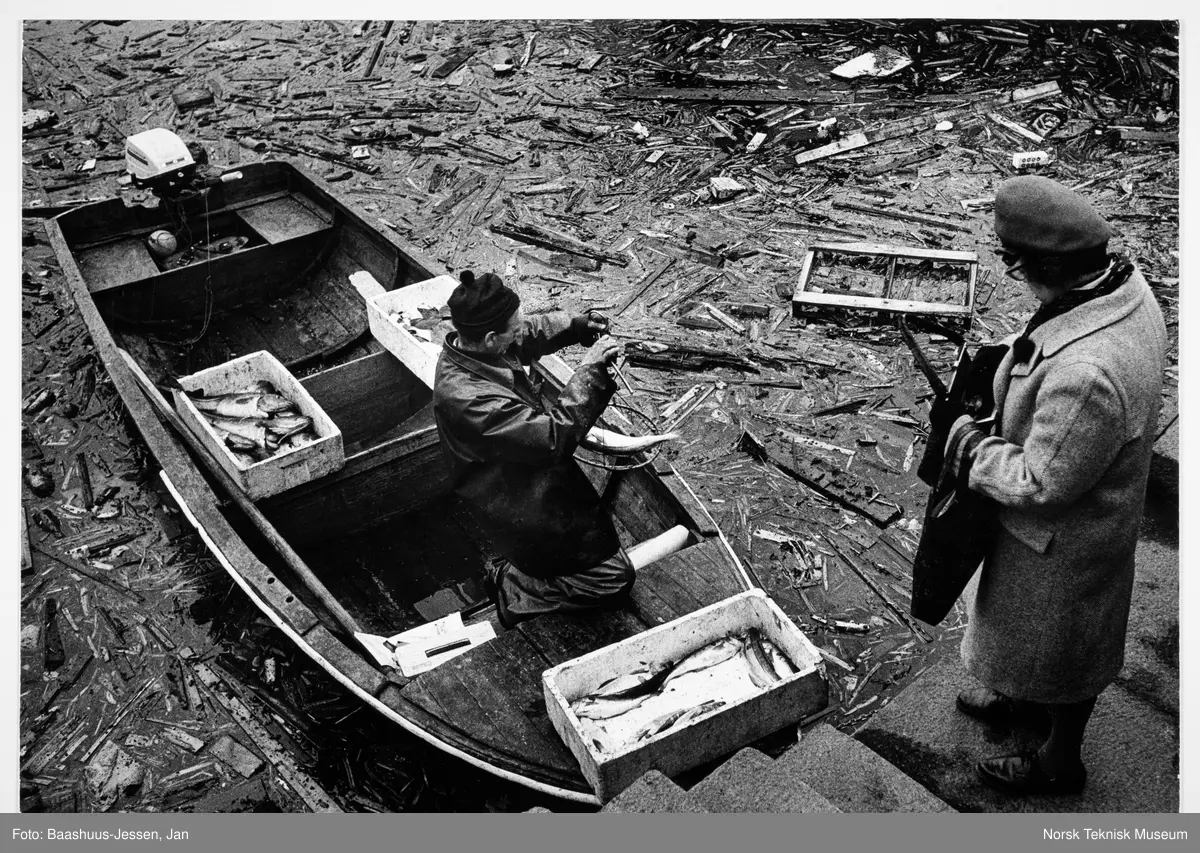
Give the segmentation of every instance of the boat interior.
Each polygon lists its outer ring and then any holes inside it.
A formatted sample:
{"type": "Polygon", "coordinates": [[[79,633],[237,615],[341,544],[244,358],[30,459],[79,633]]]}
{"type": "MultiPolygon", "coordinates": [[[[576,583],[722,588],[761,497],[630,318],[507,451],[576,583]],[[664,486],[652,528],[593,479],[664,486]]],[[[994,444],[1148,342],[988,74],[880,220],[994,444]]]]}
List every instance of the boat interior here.
{"type": "MultiPolygon", "coordinates": [[[[171,387],[179,377],[261,349],[271,353],[293,372],[342,432],[346,463],[341,470],[257,503],[260,510],[367,632],[389,636],[456,610],[495,622],[481,585],[491,546],[454,502],[432,415],[430,388],[368,333],[363,297],[349,282],[350,274],[365,270],[388,290],[434,276],[293,170],[248,168],[246,177],[172,210],[93,205],[60,219],[62,231],[95,304],[114,339],[159,387],[171,387]],[[205,236],[164,259],[151,256],[146,237],[159,228],[205,236]],[[198,242],[203,243],[193,258],[178,257],[198,242]]],[[[610,505],[623,546],[637,544],[680,524],[690,531],[687,547],[640,570],[627,608],[575,617],[545,616],[533,619],[412,680],[389,676],[402,690],[383,697],[396,712],[429,728],[463,751],[527,776],[586,792],[577,764],[546,718],[540,675],[547,668],[724,599],[748,587],[707,512],[669,466],[656,463],[624,471],[584,466],[598,493],[610,505]]],[[[316,614],[324,610],[257,530],[231,506],[223,512],[246,545],[316,614]]],[[[551,395],[564,379],[547,370],[543,388],[551,395]]]]}
{"type": "Polygon", "coordinates": [[[290,370],[343,361],[383,349],[369,335],[364,299],[349,282],[350,273],[366,270],[387,290],[430,277],[427,271],[294,170],[266,163],[242,167],[243,179],[214,186],[198,197],[159,202],[156,207],[127,206],[120,200],[89,206],[59,219],[61,229],[94,302],[120,346],[130,352],[157,383],[187,375],[250,352],[269,350],[290,370]],[[150,251],[147,238],[160,229],[176,235],[176,250],[160,258],[150,251]]]}

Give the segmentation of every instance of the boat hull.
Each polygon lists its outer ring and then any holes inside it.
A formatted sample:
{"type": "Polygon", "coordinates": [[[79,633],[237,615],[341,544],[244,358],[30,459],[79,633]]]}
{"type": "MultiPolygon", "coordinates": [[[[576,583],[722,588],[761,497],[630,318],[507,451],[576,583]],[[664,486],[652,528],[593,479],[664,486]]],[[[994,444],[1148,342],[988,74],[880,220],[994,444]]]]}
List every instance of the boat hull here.
{"type": "MultiPolygon", "coordinates": [[[[324,364],[318,340],[296,364],[319,362],[323,368],[301,379],[306,388],[343,431],[347,459],[343,470],[254,505],[269,536],[247,535],[246,518],[230,503],[198,452],[158,416],[144,381],[128,365],[124,348],[154,382],[168,382],[185,370],[232,355],[204,338],[187,349],[183,361],[138,325],[168,319],[186,324],[184,313],[170,318],[148,303],[174,272],[167,271],[111,286],[78,258],[80,251],[160,224],[151,212],[114,213],[85,206],[48,222],[48,232],[71,291],[115,387],[179,503],[213,554],[250,598],[305,654],[379,713],[435,747],[499,777],[566,800],[597,802],[580,770],[549,724],[541,698],[540,675],[544,669],[749,588],[754,584],[699,501],[671,466],[663,463],[618,473],[588,468],[595,487],[610,505],[624,544],[641,541],[679,524],[689,529],[689,547],[640,572],[629,607],[614,612],[538,618],[412,680],[380,666],[360,647],[306,576],[337,594],[345,566],[333,562],[299,574],[289,561],[324,544],[350,542],[366,528],[387,529],[449,495],[449,482],[431,415],[429,389],[389,353],[370,340],[341,348],[336,364],[324,364]],[[103,232],[105,215],[114,226],[103,232]]],[[[320,283],[354,268],[367,271],[388,290],[434,276],[436,272],[408,247],[369,226],[365,218],[313,179],[282,163],[250,176],[267,194],[298,193],[336,229],[332,237],[317,227],[297,237],[250,214],[260,233],[280,239],[248,250],[271,249],[289,240],[308,241],[301,255],[325,264],[307,284],[321,297],[320,283]]],[[[274,281],[247,303],[226,302],[210,323],[255,322],[238,313],[239,305],[278,305],[274,281]]],[[[561,387],[571,370],[553,355],[539,363],[548,388],[561,387]]],[[[254,209],[254,199],[249,194],[211,199],[216,203],[254,209]]],[[[279,318],[279,348],[287,344],[288,319],[279,318]]],[[[384,581],[388,567],[368,568],[384,581]]],[[[392,578],[396,590],[410,581],[392,578]]]]}

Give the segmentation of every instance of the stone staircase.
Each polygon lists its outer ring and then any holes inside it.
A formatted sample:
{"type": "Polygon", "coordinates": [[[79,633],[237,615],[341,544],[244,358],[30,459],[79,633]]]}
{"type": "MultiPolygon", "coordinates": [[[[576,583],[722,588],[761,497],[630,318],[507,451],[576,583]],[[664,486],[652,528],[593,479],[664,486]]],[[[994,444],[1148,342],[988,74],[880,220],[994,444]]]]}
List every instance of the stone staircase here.
{"type": "Polygon", "coordinates": [[[755,748],[745,747],[686,791],[658,771],[650,771],[603,807],[604,812],[629,813],[670,812],[749,813],[758,812],[781,813],[954,812],[951,807],[873,751],[829,725],[822,724],[804,735],[800,741],[775,760],[755,748]]]}
{"type": "Polygon", "coordinates": [[[603,807],[602,812],[631,813],[662,812],[947,813],[964,812],[1091,813],[1178,812],[1178,716],[1116,683],[1100,696],[1085,742],[1083,758],[1090,774],[1086,789],[1078,796],[1010,798],[980,784],[973,769],[979,758],[1035,747],[1041,740],[1035,731],[989,727],[958,712],[953,705],[957,692],[973,682],[956,659],[934,665],[852,737],[824,723],[803,734],[800,741],[774,760],[755,748],[743,748],[687,790],[657,771],[649,772],[603,807]]]}

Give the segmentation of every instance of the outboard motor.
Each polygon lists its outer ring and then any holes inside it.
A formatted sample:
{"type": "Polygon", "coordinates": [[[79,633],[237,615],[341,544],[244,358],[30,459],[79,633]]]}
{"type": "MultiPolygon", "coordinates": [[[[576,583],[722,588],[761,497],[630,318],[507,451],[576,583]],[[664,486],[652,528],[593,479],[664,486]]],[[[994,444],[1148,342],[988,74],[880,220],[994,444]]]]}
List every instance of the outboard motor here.
{"type": "Polygon", "coordinates": [[[170,196],[193,186],[197,171],[197,165],[187,145],[174,133],[164,128],[156,128],[127,137],[125,148],[126,167],[134,186],[151,189],[156,195],[170,196]]]}
{"type": "Polygon", "coordinates": [[[207,176],[208,155],[203,146],[195,142],[187,144],[173,132],[164,128],[156,128],[127,137],[125,149],[126,168],[134,186],[151,190],[155,196],[168,201],[191,197],[216,184],[241,179],[242,173],[237,171],[214,177],[207,176]]]}

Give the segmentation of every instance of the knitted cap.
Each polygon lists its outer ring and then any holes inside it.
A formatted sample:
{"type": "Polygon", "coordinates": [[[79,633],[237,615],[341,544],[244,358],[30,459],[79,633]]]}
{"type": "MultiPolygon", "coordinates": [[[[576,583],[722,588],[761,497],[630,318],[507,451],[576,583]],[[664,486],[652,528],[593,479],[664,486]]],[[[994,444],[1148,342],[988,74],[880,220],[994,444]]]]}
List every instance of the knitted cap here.
{"type": "Polygon", "coordinates": [[[520,299],[516,292],[504,285],[501,279],[493,273],[486,273],[477,278],[472,271],[463,271],[460,275],[460,283],[454,290],[448,300],[452,321],[460,331],[477,332],[492,330],[505,322],[519,308],[520,299]]]}
{"type": "Polygon", "coordinates": [[[1050,255],[1064,254],[1105,245],[1113,234],[1112,229],[1079,194],[1052,180],[1038,176],[1019,176],[1003,182],[996,193],[994,208],[996,235],[1005,246],[1015,250],[1050,255]]]}

